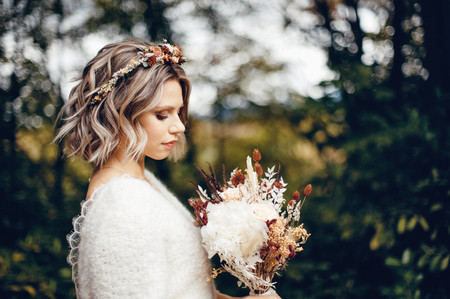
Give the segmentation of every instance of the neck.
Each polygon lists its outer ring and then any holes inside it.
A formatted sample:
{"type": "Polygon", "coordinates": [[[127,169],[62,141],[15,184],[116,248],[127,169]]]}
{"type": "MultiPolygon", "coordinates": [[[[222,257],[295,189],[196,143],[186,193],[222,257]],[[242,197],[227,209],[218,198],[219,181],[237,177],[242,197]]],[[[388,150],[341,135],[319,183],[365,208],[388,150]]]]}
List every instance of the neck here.
{"type": "Polygon", "coordinates": [[[145,170],[144,157],[138,161],[131,159],[124,159],[123,155],[116,153],[108,159],[105,163],[101,168],[112,168],[137,178],[145,178],[145,170]]]}

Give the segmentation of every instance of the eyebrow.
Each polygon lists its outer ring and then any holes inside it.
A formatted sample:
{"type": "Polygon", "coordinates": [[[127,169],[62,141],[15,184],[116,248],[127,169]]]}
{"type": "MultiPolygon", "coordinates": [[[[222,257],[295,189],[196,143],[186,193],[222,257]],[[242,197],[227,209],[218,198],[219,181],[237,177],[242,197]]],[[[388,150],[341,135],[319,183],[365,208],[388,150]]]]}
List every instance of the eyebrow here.
{"type": "MultiPolygon", "coordinates": [[[[166,110],[175,109],[178,107],[167,105],[163,106],[158,106],[153,109],[155,110],[166,110]]],[[[178,108],[180,109],[184,107],[184,103],[183,105],[178,108]]]]}

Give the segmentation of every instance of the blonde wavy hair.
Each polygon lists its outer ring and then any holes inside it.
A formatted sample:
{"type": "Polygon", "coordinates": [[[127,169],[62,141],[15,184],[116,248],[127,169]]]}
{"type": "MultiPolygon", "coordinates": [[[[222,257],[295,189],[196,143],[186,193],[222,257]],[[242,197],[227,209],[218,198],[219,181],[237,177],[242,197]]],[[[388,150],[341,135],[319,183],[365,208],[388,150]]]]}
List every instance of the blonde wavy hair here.
{"type": "MultiPolygon", "coordinates": [[[[146,132],[139,122],[142,116],[156,107],[161,100],[163,83],[173,79],[177,80],[181,86],[184,106],[180,114],[181,121],[186,125],[188,114],[188,107],[191,85],[184,71],[178,64],[158,63],[150,68],[138,67],[125,78],[117,83],[101,102],[95,105],[90,105],[91,100],[96,94],[102,85],[110,80],[114,72],[126,66],[131,60],[136,58],[137,53],[154,44],[135,39],[129,39],[107,45],[87,64],[82,73],[79,83],[72,89],[68,100],[62,108],[57,119],[63,123],[55,138],[56,143],[65,140],[64,154],[73,158],[80,157],[91,163],[96,167],[101,167],[118,148],[120,142],[125,141],[125,157],[137,160],[142,157],[147,140],[146,132]]],[[[177,142],[169,157],[175,160],[179,159],[183,154],[186,141],[184,134],[180,134],[177,142]]]]}

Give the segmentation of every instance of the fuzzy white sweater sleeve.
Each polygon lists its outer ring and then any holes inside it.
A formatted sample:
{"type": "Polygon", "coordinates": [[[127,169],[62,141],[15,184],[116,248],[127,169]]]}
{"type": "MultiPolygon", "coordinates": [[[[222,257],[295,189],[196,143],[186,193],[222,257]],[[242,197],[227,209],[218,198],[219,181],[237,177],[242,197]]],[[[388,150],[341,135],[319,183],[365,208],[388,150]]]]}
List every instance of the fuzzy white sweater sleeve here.
{"type": "Polygon", "coordinates": [[[214,298],[214,287],[205,281],[209,274],[209,263],[200,245],[201,241],[197,238],[198,233],[184,213],[167,196],[165,188],[161,185],[156,188],[141,180],[125,176],[110,181],[96,191],[91,199],[84,203],[81,220],[75,220],[75,234],[77,229],[76,222],[79,221],[79,241],[75,251],[77,263],[74,267],[75,280],[77,287],[78,298],[214,298]],[[195,243],[191,253],[185,251],[185,242],[195,243]],[[193,252],[200,249],[200,253],[193,252]]]}

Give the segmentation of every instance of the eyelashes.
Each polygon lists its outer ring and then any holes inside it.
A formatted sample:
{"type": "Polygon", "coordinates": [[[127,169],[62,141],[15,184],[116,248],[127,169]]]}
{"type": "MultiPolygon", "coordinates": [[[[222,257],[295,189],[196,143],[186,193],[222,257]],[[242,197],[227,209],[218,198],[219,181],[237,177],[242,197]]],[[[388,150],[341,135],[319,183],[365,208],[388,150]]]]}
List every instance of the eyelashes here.
{"type": "Polygon", "coordinates": [[[156,115],[157,119],[160,120],[164,120],[168,118],[168,116],[167,115],[157,114],[156,115]]]}
{"type": "MultiPolygon", "coordinates": [[[[169,115],[168,116],[167,112],[158,112],[157,111],[156,116],[158,120],[163,120],[168,119],[169,115]]],[[[178,118],[179,116],[180,120],[183,114],[183,109],[181,109],[177,112],[178,118]]]]}

